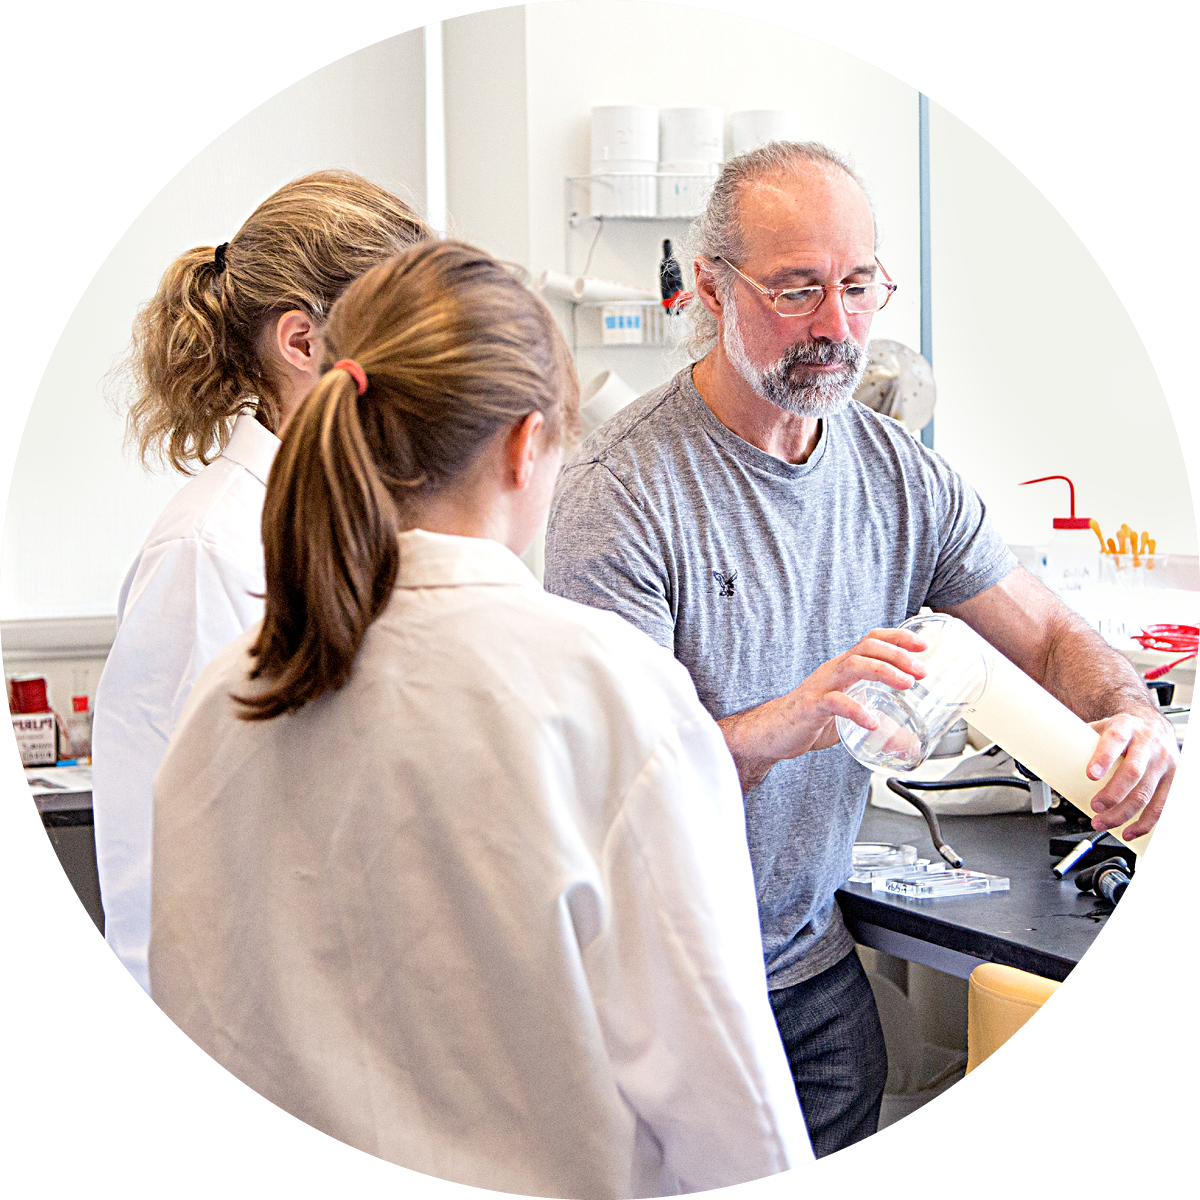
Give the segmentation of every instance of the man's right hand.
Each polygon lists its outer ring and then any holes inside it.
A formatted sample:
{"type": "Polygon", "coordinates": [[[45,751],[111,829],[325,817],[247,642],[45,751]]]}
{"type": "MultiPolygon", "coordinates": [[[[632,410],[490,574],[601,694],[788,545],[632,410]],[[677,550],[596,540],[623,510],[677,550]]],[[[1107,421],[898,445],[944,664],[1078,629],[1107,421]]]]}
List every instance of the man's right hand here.
{"type": "Polygon", "coordinates": [[[914,655],[926,649],[926,642],[906,629],[873,629],[853,647],[825,663],[787,694],[719,721],[745,793],[762,781],[775,763],[831,746],[838,740],[835,719],[840,716],[868,729],[877,728],[876,718],[844,692],[860,680],[873,680],[903,691],[925,675],[925,669],[914,655]]]}

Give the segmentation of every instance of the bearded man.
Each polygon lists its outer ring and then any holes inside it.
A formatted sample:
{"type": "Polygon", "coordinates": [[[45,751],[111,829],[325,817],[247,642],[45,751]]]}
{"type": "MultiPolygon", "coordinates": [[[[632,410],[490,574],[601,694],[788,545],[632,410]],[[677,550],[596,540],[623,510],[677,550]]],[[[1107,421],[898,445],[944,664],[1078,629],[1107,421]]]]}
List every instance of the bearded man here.
{"type": "Polygon", "coordinates": [[[875,1132],[888,1067],[873,996],[833,897],[846,878],[870,776],[837,742],[835,716],[872,728],[874,719],[843,693],[861,678],[905,688],[922,675],[917,638],[893,628],[925,606],[959,616],[1102,733],[1088,773],[1099,779],[1123,753],[1126,760],[1093,801],[1095,828],[1130,825],[1128,837],[1148,831],[1157,820],[1178,761],[1174,736],[1132,667],[1017,563],[990,523],[980,498],[951,467],[897,424],[851,401],[864,367],[871,320],[896,288],[876,256],[874,216],[862,185],[844,160],[821,145],[776,142],[727,162],[695,231],[694,363],[596,430],[566,466],[558,483],[547,534],[545,586],[560,595],[618,613],[669,650],[689,669],[701,700],[721,726],[742,782],[771,999],[816,1154],[826,1154],[875,1132]]]}

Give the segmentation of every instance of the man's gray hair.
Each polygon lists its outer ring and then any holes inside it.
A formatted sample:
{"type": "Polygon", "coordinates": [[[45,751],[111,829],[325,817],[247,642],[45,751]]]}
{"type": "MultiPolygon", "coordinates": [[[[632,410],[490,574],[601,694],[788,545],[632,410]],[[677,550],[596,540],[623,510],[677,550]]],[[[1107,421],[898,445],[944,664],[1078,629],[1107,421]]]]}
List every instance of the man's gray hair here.
{"type": "MultiPolygon", "coordinates": [[[[691,228],[685,242],[686,259],[693,260],[698,254],[711,262],[718,257],[723,260],[714,267],[718,289],[724,293],[733,275],[726,262],[739,262],[744,256],[744,233],[740,212],[741,191],[747,186],[760,180],[792,174],[805,163],[841,169],[859,186],[867,200],[874,224],[874,208],[863,182],[847,159],[819,142],[773,141],[726,161],[713,187],[704,211],[691,228]]],[[[697,292],[686,310],[689,329],[683,341],[684,347],[695,361],[705,356],[716,344],[718,333],[717,319],[706,309],[697,292]]]]}

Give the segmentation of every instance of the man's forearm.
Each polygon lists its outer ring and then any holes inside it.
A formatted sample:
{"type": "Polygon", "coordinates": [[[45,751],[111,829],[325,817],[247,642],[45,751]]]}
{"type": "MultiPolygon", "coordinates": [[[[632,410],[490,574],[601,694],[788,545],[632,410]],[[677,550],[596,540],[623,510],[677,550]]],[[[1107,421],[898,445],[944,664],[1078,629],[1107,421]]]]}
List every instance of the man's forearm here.
{"type": "Polygon", "coordinates": [[[736,766],[744,794],[760,784],[776,763],[835,745],[838,738],[835,718],[841,717],[860,723],[871,718],[861,705],[844,694],[857,682],[868,679],[902,689],[924,675],[924,669],[913,656],[925,648],[925,642],[907,630],[874,629],[851,648],[822,664],[788,693],[718,721],[736,766]]]}
{"type": "Polygon", "coordinates": [[[770,708],[768,704],[725,717],[717,722],[721,729],[736,767],[743,794],[760,784],[778,760],[763,753],[762,744],[763,740],[764,710],[770,708]]]}
{"type": "Polygon", "coordinates": [[[1039,683],[1086,721],[1097,721],[1123,711],[1161,716],[1145,684],[1128,660],[1110,647],[1099,634],[1071,613],[1067,618],[1061,620],[1048,638],[1039,683]]]}
{"type": "Polygon", "coordinates": [[[1086,721],[1101,720],[1122,711],[1158,715],[1158,710],[1138,672],[1071,608],[1022,568],[1017,568],[1009,577],[972,600],[945,610],[966,620],[995,647],[1086,721]]]}

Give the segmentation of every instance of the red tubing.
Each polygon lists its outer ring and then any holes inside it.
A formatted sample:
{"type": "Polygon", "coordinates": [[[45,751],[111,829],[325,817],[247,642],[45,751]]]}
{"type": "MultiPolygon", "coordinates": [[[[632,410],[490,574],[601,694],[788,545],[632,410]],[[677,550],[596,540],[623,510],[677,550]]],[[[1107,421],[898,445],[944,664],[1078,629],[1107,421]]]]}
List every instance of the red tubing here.
{"type": "Polygon", "coordinates": [[[1184,652],[1182,657],[1146,672],[1143,678],[1151,682],[1166,674],[1176,666],[1197,656],[1200,651],[1200,628],[1191,625],[1169,624],[1152,624],[1133,637],[1144,649],[1168,652],[1184,652]]]}

